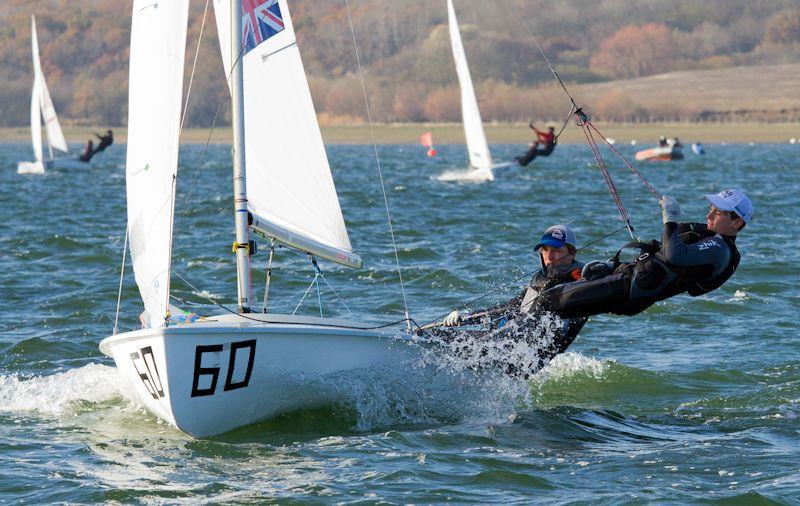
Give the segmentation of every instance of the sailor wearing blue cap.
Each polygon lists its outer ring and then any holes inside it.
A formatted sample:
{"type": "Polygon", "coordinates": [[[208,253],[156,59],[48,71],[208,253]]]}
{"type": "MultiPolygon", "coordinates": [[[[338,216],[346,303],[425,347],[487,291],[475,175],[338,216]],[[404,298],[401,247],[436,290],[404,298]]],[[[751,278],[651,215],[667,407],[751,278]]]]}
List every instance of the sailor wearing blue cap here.
{"type": "MultiPolygon", "coordinates": [[[[577,249],[577,241],[575,233],[565,225],[559,224],[547,228],[534,248],[539,255],[541,267],[533,276],[529,284],[514,298],[500,305],[486,309],[467,312],[453,311],[441,322],[446,326],[469,325],[490,321],[492,328],[500,327],[510,320],[532,312],[537,296],[545,290],[562,283],[580,280],[583,264],[575,260],[577,249]]],[[[569,342],[575,337],[586,320],[582,320],[579,326],[570,328],[575,332],[569,342]]]]}

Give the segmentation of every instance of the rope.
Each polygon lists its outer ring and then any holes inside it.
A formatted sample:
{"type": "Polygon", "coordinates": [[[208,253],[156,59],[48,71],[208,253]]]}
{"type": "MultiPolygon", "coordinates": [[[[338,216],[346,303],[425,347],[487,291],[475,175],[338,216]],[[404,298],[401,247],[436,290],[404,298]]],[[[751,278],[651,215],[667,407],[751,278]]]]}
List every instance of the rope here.
{"type": "Polygon", "coordinates": [[[112,335],[116,335],[118,332],[118,322],[120,309],[122,289],[123,283],[125,266],[127,249],[128,237],[128,228],[126,224],[125,232],[122,261],[118,291],[118,295],[116,309],[114,325],[112,335]]]}
{"type": "MultiPolygon", "coordinates": [[[[403,319],[370,327],[335,324],[315,323],[314,326],[363,330],[376,330],[398,325],[405,322],[408,328],[413,323],[416,328],[421,329],[421,326],[415,320],[410,318],[406,319],[403,319]]],[[[237,311],[229,308],[226,306],[207,296],[200,295],[200,290],[182,276],[176,271],[173,273],[191,288],[201,297],[227,312],[235,315],[240,318],[256,322],[264,323],[264,320],[247,316],[246,314],[241,314],[237,311]]],[[[309,325],[304,322],[279,322],[284,325],[309,325]]],[[[173,295],[170,296],[184,303],[190,305],[197,305],[173,295]]],[[[306,293],[313,285],[313,280],[312,283],[306,293]]]]}
{"type": "Polygon", "coordinates": [[[300,301],[292,312],[291,315],[295,315],[296,311],[298,310],[300,306],[311,289],[315,284],[319,275],[319,274],[315,273],[314,279],[311,282],[300,301]]]}
{"type": "MultiPolygon", "coordinates": [[[[324,275],[323,271],[321,269],[313,256],[309,254],[312,264],[317,273],[322,279],[326,284],[331,291],[335,296],[355,319],[358,320],[359,318],[347,305],[344,301],[338,294],[327,280],[324,275]]],[[[320,305],[321,307],[321,300],[320,305]]]]}
{"type": "Polygon", "coordinates": [[[400,284],[401,291],[405,312],[405,320],[407,323],[407,331],[411,331],[409,311],[399,259],[396,242],[384,180],[372,122],[367,92],[354,29],[349,0],[346,0],[348,17],[355,53],[366,110],[375,158],[383,195],[387,218],[400,284]]]}
{"type": "Polygon", "coordinates": [[[579,125],[584,133],[591,150],[595,157],[602,174],[605,182],[609,190],[620,215],[622,219],[625,223],[631,237],[635,240],[637,239],[631,222],[628,214],[622,203],[617,191],[614,183],[608,171],[604,160],[600,152],[595,140],[586,124],[587,122],[585,115],[579,110],[576,114],[579,119],[579,125]]]}
{"type": "Polygon", "coordinates": [[[586,122],[604,141],[609,147],[623,162],[634,174],[638,176],[647,189],[658,199],[660,199],[661,195],[644,177],[638,170],[633,167],[628,161],[607,139],[595,126],[594,124],[587,120],[586,122]]]}
{"type": "Polygon", "coordinates": [[[209,2],[209,0],[206,0],[205,6],[201,23],[201,26],[196,49],[191,73],[184,106],[179,133],[183,130],[188,110],[188,106],[195,72],[204,28],[209,2]]]}

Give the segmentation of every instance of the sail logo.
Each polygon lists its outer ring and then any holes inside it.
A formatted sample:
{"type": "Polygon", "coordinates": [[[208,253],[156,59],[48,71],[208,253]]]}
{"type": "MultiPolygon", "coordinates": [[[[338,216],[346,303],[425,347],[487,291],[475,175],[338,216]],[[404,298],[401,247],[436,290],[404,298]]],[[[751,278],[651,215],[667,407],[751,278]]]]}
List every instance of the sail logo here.
{"type": "Polygon", "coordinates": [[[256,339],[227,344],[205,345],[198,345],[195,349],[195,361],[191,397],[207,396],[215,394],[221,370],[222,355],[225,349],[229,349],[227,373],[223,391],[228,391],[247,387],[251,377],[255,357],[256,339]],[[246,366],[243,363],[246,356],[246,366]]]}
{"type": "Polygon", "coordinates": [[[165,395],[153,352],[152,347],[148,346],[130,354],[130,357],[137,374],[142,381],[146,389],[153,398],[157,400],[165,395]]]}
{"type": "Polygon", "coordinates": [[[242,0],[242,40],[243,54],[246,54],[263,42],[281,31],[285,28],[278,0],[242,0]]]}

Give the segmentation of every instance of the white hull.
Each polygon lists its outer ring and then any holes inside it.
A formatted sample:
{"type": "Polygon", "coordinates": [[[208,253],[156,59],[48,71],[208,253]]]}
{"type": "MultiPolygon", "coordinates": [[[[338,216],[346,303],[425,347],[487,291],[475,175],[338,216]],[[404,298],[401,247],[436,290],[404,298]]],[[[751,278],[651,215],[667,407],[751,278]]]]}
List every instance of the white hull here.
{"type": "Polygon", "coordinates": [[[48,170],[86,170],[91,168],[91,164],[73,159],[56,159],[42,162],[37,161],[31,162],[19,162],[17,172],[19,174],[41,174],[48,170]]]}
{"type": "Polygon", "coordinates": [[[470,180],[479,181],[492,181],[507,174],[509,172],[518,166],[518,164],[510,162],[494,164],[488,169],[478,169],[472,168],[468,174],[470,180]]]}
{"type": "Polygon", "coordinates": [[[260,321],[248,320],[236,315],[225,315],[194,323],[133,331],[106,338],[100,344],[101,351],[113,359],[147,408],[159,417],[192,436],[203,437],[218,434],[287,412],[337,401],[330,388],[320,388],[325,380],[351,374],[365,374],[371,378],[381,370],[392,370],[418,359],[423,348],[412,342],[412,337],[397,332],[368,330],[363,324],[320,318],[277,315],[247,314],[260,321]]]}

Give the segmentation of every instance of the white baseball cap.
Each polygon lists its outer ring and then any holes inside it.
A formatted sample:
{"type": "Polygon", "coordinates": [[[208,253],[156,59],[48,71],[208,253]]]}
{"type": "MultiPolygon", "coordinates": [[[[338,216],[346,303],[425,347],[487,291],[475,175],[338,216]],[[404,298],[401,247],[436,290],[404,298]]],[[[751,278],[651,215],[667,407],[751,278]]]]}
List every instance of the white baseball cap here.
{"type": "Polygon", "coordinates": [[[736,189],[727,189],[715,195],[703,195],[707,200],[718,209],[724,211],[733,211],[747,223],[751,221],[753,216],[753,205],[750,199],[743,191],[736,189]]]}
{"type": "Polygon", "coordinates": [[[576,234],[568,226],[560,224],[549,227],[541,238],[539,243],[535,246],[534,250],[537,250],[544,246],[550,246],[558,248],[569,245],[576,249],[577,249],[577,243],[576,234]]]}

